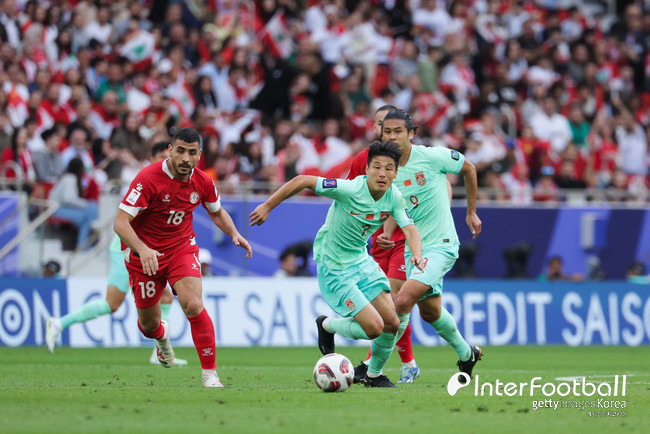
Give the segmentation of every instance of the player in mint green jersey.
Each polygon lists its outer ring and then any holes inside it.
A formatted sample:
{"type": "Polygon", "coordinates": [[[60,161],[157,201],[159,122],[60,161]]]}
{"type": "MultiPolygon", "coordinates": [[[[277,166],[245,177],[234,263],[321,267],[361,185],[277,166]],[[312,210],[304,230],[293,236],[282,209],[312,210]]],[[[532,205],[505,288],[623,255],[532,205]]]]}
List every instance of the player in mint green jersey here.
{"type": "Polygon", "coordinates": [[[397,341],[397,331],[406,328],[408,315],[404,324],[400,324],[390,293],[390,284],[385,274],[367,252],[367,239],[391,216],[400,225],[411,248],[410,267],[419,269],[421,262],[420,238],[407,211],[404,199],[393,183],[401,153],[393,142],[375,142],[369,148],[366,175],[349,180],[300,175],[285,184],[264,203],[258,206],[250,215],[250,225],[260,225],[268,218],[270,211],[283,201],[306,188],[313,190],[317,194],[334,199],[324,224],[317,234],[314,244],[314,257],[318,264],[318,280],[322,296],[328,304],[341,318],[329,318],[323,315],[316,320],[319,334],[319,348],[324,355],[335,352],[334,333],[353,339],[372,339],[372,356],[363,382],[369,387],[397,387],[381,373],[397,341]]]}
{"type": "MultiPolygon", "coordinates": [[[[410,144],[414,134],[413,121],[408,113],[402,110],[393,110],[386,115],[383,122],[382,138],[396,143],[402,152],[395,184],[405,197],[410,214],[421,237],[423,271],[410,266],[409,258],[412,253],[407,241],[405,252],[408,282],[401,289],[395,301],[397,316],[410,313],[414,305],[418,304],[421,317],[433,326],[437,333],[455,349],[459,356],[458,369],[470,376],[475,363],[481,358],[482,353],[479,347],[469,345],[458,331],[455,320],[441,304],[444,276],[452,267],[458,257],[459,242],[450,208],[446,173],[463,174],[467,197],[467,211],[466,222],[475,238],[481,231],[481,221],[476,212],[477,180],[475,167],[457,151],[442,147],[429,148],[410,144]]],[[[388,246],[394,223],[389,221],[378,243],[388,246]]]]}

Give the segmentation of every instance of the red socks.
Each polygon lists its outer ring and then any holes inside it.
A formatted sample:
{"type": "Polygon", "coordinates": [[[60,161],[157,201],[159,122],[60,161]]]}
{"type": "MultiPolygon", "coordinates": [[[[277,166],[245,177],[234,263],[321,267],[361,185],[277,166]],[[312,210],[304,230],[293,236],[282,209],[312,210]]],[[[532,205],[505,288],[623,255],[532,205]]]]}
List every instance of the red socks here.
{"type": "Polygon", "coordinates": [[[164,328],[160,322],[159,325],[156,330],[152,333],[151,334],[147,334],[142,328],[140,323],[138,319],[137,323],[139,329],[144,336],[148,338],[157,339],[161,339],[164,335],[164,328]]]}
{"type": "Polygon", "coordinates": [[[202,369],[211,370],[216,369],[215,340],[215,333],[212,321],[205,308],[203,309],[200,314],[194,317],[187,317],[190,323],[193,340],[201,363],[202,369]]]}
{"type": "MultiPolygon", "coordinates": [[[[396,349],[401,359],[402,363],[407,363],[413,361],[414,359],[412,348],[411,335],[411,328],[410,321],[403,335],[396,344],[396,349]]],[[[371,356],[371,350],[369,347],[368,355],[366,360],[369,360],[371,356]]]]}

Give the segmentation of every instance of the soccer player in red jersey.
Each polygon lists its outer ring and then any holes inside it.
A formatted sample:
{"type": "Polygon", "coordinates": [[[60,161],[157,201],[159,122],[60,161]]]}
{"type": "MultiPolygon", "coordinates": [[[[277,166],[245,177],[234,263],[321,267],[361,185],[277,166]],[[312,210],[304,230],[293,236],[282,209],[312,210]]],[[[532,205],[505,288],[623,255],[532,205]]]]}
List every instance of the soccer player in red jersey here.
{"type": "Polygon", "coordinates": [[[197,131],[189,128],[183,128],[174,134],[170,147],[171,157],[161,162],[152,164],[140,171],[131,184],[128,192],[121,202],[114,224],[114,229],[126,247],[124,251],[126,263],[139,317],[138,326],[144,336],[155,339],[160,363],[168,368],[174,365],[174,354],[169,337],[169,330],[166,321],[161,321],[160,299],[168,281],[178,298],[179,302],[190,323],[193,340],[202,366],[202,379],[204,387],[223,387],[216,372],[215,339],[213,323],[203,305],[202,296],[201,267],[198,257],[199,251],[192,226],[192,212],[200,203],[206,208],[212,221],[225,233],[231,237],[234,244],[246,250],[246,258],[252,258],[252,250],[248,242],[239,233],[230,216],[221,206],[219,195],[210,177],[196,167],[201,154],[200,137],[197,131]]]}

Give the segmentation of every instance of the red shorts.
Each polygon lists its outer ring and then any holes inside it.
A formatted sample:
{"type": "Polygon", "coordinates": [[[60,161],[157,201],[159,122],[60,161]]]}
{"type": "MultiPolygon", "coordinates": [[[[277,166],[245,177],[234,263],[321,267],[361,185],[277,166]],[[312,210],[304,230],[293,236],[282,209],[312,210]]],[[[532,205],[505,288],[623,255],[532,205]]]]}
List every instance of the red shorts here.
{"type": "Polygon", "coordinates": [[[406,280],[406,272],[404,252],[405,246],[404,240],[401,242],[396,242],[396,244],[391,250],[382,250],[382,252],[388,252],[388,254],[381,254],[374,258],[381,268],[386,273],[387,277],[402,280],[406,280]]]}
{"type": "Polygon", "coordinates": [[[159,267],[155,276],[147,276],[143,271],[139,256],[134,256],[133,252],[130,253],[129,260],[126,264],[129,275],[129,282],[134,294],[136,306],[143,309],[153,306],[158,303],[168,282],[172,286],[180,279],[186,277],[196,277],[201,278],[201,270],[200,263],[198,259],[198,247],[195,252],[191,250],[181,253],[159,258],[159,267]]]}

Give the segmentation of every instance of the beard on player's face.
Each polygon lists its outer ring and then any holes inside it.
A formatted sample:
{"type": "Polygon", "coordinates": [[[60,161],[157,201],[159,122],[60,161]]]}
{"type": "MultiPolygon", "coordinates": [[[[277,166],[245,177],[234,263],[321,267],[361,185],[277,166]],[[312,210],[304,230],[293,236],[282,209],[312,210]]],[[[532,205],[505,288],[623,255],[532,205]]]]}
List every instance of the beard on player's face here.
{"type": "Polygon", "coordinates": [[[196,163],[193,164],[191,160],[189,161],[185,161],[181,160],[179,161],[175,161],[172,157],[172,164],[176,173],[182,176],[189,175],[194,167],[195,167],[196,163]]]}

